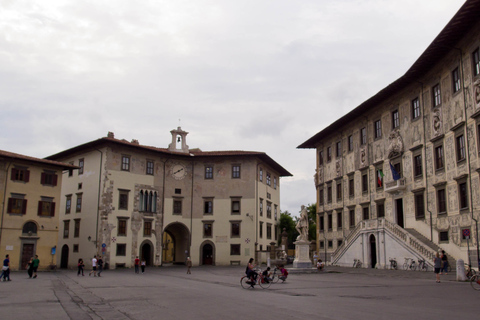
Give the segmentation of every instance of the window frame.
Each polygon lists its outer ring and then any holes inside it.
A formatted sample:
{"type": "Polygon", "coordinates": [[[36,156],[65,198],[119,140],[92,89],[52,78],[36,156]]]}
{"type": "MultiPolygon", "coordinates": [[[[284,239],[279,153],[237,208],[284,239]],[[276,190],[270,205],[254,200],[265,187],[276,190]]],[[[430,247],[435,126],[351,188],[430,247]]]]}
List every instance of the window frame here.
{"type": "Polygon", "coordinates": [[[399,109],[396,109],[391,112],[392,126],[392,130],[400,127],[400,118],[399,109]]]}
{"type": "Polygon", "coordinates": [[[143,236],[146,237],[150,237],[152,234],[153,225],[152,223],[153,221],[149,219],[144,219],[143,224],[143,236]]]}
{"type": "Polygon", "coordinates": [[[154,175],[154,161],[151,160],[147,160],[146,170],[146,174],[149,175],[154,175]]]}
{"type": "Polygon", "coordinates": [[[455,135],[455,143],[456,159],[457,163],[460,162],[465,161],[466,159],[466,149],[465,136],[463,132],[462,132],[459,134],[455,135]]]}
{"type": "Polygon", "coordinates": [[[173,199],[173,203],[172,214],[175,215],[182,215],[183,206],[182,199],[176,198],[173,199]]]}
{"type": "Polygon", "coordinates": [[[232,179],[240,179],[241,177],[241,166],[239,165],[232,165],[232,179]]]}
{"type": "Polygon", "coordinates": [[[458,67],[456,67],[452,72],[452,90],[453,94],[460,92],[461,88],[461,83],[460,72],[458,67]]]}
{"type": "Polygon", "coordinates": [[[204,179],[207,180],[213,180],[213,166],[209,165],[205,165],[204,172],[204,179]]]}
{"type": "Polygon", "coordinates": [[[412,99],[411,102],[412,118],[412,122],[414,120],[416,120],[421,117],[420,101],[418,97],[412,99]]]}
{"type": "Polygon", "coordinates": [[[81,220],[80,218],[76,218],[75,220],[74,218],[74,236],[72,237],[76,238],[79,238],[80,236],[80,224],[81,220]]]}
{"type": "Polygon", "coordinates": [[[230,238],[241,238],[241,220],[236,220],[234,221],[230,221],[230,238]],[[238,226],[237,228],[234,226],[238,226]]]}
{"type": "Polygon", "coordinates": [[[367,144],[367,132],[366,127],[364,127],[360,129],[360,145],[362,145],[362,146],[367,144]]]}
{"type": "Polygon", "coordinates": [[[440,106],[442,103],[441,94],[441,90],[440,83],[435,84],[437,85],[432,86],[432,104],[433,108],[440,106]]]}
{"type": "Polygon", "coordinates": [[[348,143],[348,151],[351,152],[352,152],[354,148],[353,141],[353,135],[349,135],[347,139],[348,143]]]}
{"type": "Polygon", "coordinates": [[[420,220],[425,218],[425,191],[420,191],[422,192],[418,192],[414,193],[414,200],[415,218],[416,220],[420,220]]]}
{"type": "Polygon", "coordinates": [[[480,47],[477,47],[472,53],[472,73],[474,77],[476,77],[480,75],[480,47]]]}
{"type": "Polygon", "coordinates": [[[374,121],[374,139],[380,139],[382,136],[382,132],[381,119],[374,121]]]}
{"type": "Polygon", "coordinates": [[[121,167],[121,171],[125,171],[128,172],[130,171],[131,157],[132,156],[126,155],[122,155],[121,167]]]}
{"type": "Polygon", "coordinates": [[[240,215],[241,213],[241,198],[237,197],[232,197],[231,200],[231,215],[240,215]],[[237,203],[238,205],[238,209],[237,211],[236,205],[237,203]]]}

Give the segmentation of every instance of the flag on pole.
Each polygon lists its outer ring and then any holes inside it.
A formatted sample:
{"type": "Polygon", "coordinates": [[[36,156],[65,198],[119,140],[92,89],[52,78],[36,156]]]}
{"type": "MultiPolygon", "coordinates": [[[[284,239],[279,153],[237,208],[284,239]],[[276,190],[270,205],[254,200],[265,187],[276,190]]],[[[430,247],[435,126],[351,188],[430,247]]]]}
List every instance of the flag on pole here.
{"type": "Polygon", "coordinates": [[[393,180],[399,180],[401,178],[399,173],[395,170],[394,166],[390,163],[390,166],[392,173],[393,180]]]}
{"type": "Polygon", "coordinates": [[[383,179],[384,175],[382,170],[380,168],[377,172],[377,183],[379,188],[383,186],[383,179]]]}

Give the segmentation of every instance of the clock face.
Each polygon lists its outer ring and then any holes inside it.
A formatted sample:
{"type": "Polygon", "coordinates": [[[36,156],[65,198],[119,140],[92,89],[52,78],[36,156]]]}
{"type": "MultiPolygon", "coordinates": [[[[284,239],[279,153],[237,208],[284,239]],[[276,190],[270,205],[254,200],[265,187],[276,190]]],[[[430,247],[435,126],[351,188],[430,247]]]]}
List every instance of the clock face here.
{"type": "Polygon", "coordinates": [[[172,175],[174,179],[180,180],[184,178],[186,176],[187,172],[186,167],[182,165],[178,164],[177,164],[172,167],[172,175]]]}

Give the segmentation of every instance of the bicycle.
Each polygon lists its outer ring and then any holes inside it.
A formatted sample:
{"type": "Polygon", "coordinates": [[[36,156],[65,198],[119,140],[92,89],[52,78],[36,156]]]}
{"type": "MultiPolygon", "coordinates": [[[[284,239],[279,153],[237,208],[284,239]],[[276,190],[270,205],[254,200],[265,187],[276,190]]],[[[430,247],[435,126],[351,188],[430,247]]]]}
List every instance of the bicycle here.
{"type": "Polygon", "coordinates": [[[396,259],[397,258],[389,258],[390,264],[390,269],[392,270],[396,270],[398,269],[398,265],[396,259]]]}
{"type": "Polygon", "coordinates": [[[255,285],[259,285],[264,289],[265,289],[269,288],[272,282],[272,281],[263,276],[261,270],[257,269],[254,271],[257,272],[257,275],[253,281],[251,280],[249,276],[245,275],[246,276],[241,277],[240,281],[242,288],[247,289],[254,288],[255,285]]]}
{"type": "Polygon", "coordinates": [[[280,278],[282,275],[279,268],[276,266],[275,266],[271,276],[271,282],[273,283],[277,283],[280,279],[280,278]]]}
{"type": "Polygon", "coordinates": [[[415,271],[417,266],[415,260],[412,258],[405,258],[405,261],[403,266],[404,270],[411,270],[415,271]],[[409,262],[410,260],[410,264],[409,262]]]}
{"type": "Polygon", "coordinates": [[[476,274],[469,279],[471,285],[474,290],[480,291],[480,276],[476,274]]]}
{"type": "Polygon", "coordinates": [[[465,263],[465,271],[467,279],[471,279],[472,277],[476,275],[476,271],[472,268],[471,267],[469,264],[465,263]]]}
{"type": "Polygon", "coordinates": [[[418,267],[420,271],[428,271],[428,266],[425,261],[424,259],[419,259],[418,262],[418,267]]]}
{"type": "Polygon", "coordinates": [[[354,259],[353,268],[360,268],[362,265],[362,261],[361,263],[360,259],[354,259]]]}

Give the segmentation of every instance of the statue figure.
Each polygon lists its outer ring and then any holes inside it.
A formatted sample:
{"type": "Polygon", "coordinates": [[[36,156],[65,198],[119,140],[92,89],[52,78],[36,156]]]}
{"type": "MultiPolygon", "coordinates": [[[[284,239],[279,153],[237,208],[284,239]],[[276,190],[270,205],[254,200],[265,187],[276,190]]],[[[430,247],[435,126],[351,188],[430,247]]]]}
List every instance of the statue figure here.
{"type": "Polygon", "coordinates": [[[301,234],[297,237],[297,241],[308,241],[308,233],[309,229],[308,214],[307,210],[303,204],[301,207],[301,212],[300,217],[296,225],[296,230],[301,234]]]}

